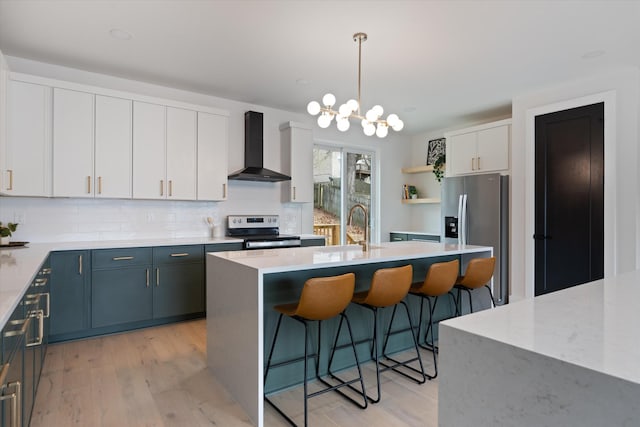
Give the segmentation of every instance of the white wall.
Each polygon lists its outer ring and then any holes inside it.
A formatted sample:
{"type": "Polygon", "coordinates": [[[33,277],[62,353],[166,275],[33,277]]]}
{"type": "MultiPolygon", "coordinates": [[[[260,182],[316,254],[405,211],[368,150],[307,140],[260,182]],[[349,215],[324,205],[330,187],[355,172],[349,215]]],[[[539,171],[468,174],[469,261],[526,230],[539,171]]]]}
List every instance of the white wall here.
{"type": "Polygon", "coordinates": [[[607,92],[612,93],[615,99],[615,105],[605,106],[605,205],[605,229],[611,230],[608,236],[605,230],[605,247],[610,238],[611,250],[605,252],[605,268],[608,262],[611,266],[609,272],[605,269],[605,274],[612,275],[636,269],[639,264],[638,234],[639,175],[637,169],[640,163],[638,147],[639,125],[639,93],[640,73],[637,68],[625,68],[563,83],[517,96],[513,98],[512,143],[511,226],[511,294],[513,299],[533,296],[533,244],[531,224],[533,213],[533,140],[527,133],[527,111],[542,110],[551,104],[563,103],[568,105],[578,98],[597,98],[607,92]],[[612,117],[607,117],[607,108],[614,111],[612,117]],[[607,133],[606,125],[611,126],[611,131],[607,133]]]}
{"type": "MultiPolygon", "coordinates": [[[[224,202],[190,202],[111,200],[42,199],[0,197],[0,220],[23,222],[13,238],[37,242],[60,240],[112,240],[126,238],[181,236],[207,236],[208,230],[203,220],[208,215],[223,220],[229,214],[280,214],[282,233],[311,233],[313,225],[312,204],[281,203],[281,184],[229,181],[228,200],[224,202]]],[[[380,166],[379,234],[383,241],[388,239],[388,232],[405,224],[407,219],[399,210],[400,169],[409,144],[409,135],[392,133],[384,140],[364,136],[358,126],[344,133],[338,132],[335,128],[319,129],[315,123],[315,119],[307,114],[305,105],[297,113],[136,81],[13,57],[6,57],[11,71],[51,78],[219,108],[230,112],[229,129],[229,157],[228,168],[230,173],[244,166],[244,112],[248,110],[264,112],[264,166],[274,170],[280,170],[280,124],[291,120],[312,125],[315,140],[340,145],[349,145],[374,150],[380,166]]]]}

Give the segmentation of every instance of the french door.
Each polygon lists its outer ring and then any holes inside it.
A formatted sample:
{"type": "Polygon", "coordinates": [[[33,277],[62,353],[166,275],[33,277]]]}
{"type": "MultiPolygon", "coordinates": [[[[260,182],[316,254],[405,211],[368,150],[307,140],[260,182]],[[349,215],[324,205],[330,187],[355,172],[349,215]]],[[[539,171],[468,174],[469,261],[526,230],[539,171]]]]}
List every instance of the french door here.
{"type": "Polygon", "coordinates": [[[354,244],[366,239],[370,241],[372,236],[377,236],[376,227],[377,222],[375,204],[375,181],[376,175],[374,153],[352,148],[315,145],[314,150],[314,234],[325,236],[327,245],[337,245],[354,244]]]}

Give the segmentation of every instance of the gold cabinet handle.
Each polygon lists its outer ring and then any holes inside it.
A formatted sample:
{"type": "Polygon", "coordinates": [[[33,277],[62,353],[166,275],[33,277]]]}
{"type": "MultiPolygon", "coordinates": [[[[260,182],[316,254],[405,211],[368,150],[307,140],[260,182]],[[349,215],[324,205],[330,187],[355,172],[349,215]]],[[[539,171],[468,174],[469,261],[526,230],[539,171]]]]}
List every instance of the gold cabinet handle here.
{"type": "Polygon", "coordinates": [[[296,188],[294,185],[292,188],[293,192],[293,196],[292,200],[296,200],[296,188]]]}
{"type": "Polygon", "coordinates": [[[146,287],[149,288],[150,284],[150,272],[148,268],[146,270],[146,287]]]}
{"type": "Polygon", "coordinates": [[[113,257],[112,260],[115,261],[129,260],[133,260],[135,258],[132,256],[121,256],[117,257],[113,257]]]}
{"type": "Polygon", "coordinates": [[[225,183],[222,184],[223,188],[223,199],[226,199],[227,197],[227,184],[225,183]]]}
{"type": "Polygon", "coordinates": [[[475,170],[474,163],[475,158],[472,158],[471,160],[471,164],[472,170],[475,170]]]}
{"type": "Polygon", "coordinates": [[[164,180],[161,180],[160,183],[160,196],[164,196],[164,180]]]}
{"type": "Polygon", "coordinates": [[[38,278],[34,280],[34,282],[33,286],[36,287],[43,287],[47,285],[48,279],[46,278],[38,278]]]}
{"type": "Polygon", "coordinates": [[[98,194],[101,194],[102,192],[102,178],[100,175],[98,178],[98,194]]]}
{"type": "Polygon", "coordinates": [[[13,190],[13,170],[7,170],[9,178],[9,185],[7,189],[8,190],[13,190]]]}
{"type": "Polygon", "coordinates": [[[43,311],[43,317],[45,318],[49,318],[50,316],[50,293],[47,292],[45,293],[30,294],[26,295],[26,297],[31,299],[25,303],[28,304],[35,304],[39,306],[40,306],[40,298],[42,297],[46,297],[46,315],[45,312],[41,308],[40,311],[43,311]]]}
{"type": "MultiPolygon", "coordinates": [[[[11,422],[10,427],[19,427],[21,424],[21,419],[22,405],[21,401],[22,389],[21,382],[17,381],[6,383],[3,381],[0,385],[0,389],[6,390],[10,388],[15,390],[11,393],[0,396],[0,402],[8,400],[11,400],[11,422]]],[[[2,371],[3,377],[4,378],[8,372],[9,364],[6,364],[2,371]],[[7,372],[5,374],[5,367],[7,372]]]]}
{"type": "Polygon", "coordinates": [[[10,363],[3,364],[0,370],[0,389],[4,388],[7,375],[8,375],[10,363]]]}
{"type": "Polygon", "coordinates": [[[160,269],[158,268],[156,268],[156,287],[158,287],[160,283],[160,269]]]}
{"type": "Polygon", "coordinates": [[[91,192],[91,176],[87,176],[87,193],[90,194],[91,192]]]}
{"type": "Polygon", "coordinates": [[[40,273],[40,274],[44,275],[47,274],[51,274],[52,269],[47,267],[48,268],[43,268],[40,273]]]}
{"type": "Polygon", "coordinates": [[[83,255],[79,255],[78,260],[79,264],[78,265],[78,274],[81,275],[82,275],[83,270],[82,266],[83,262],[83,255]]]}
{"type": "Polygon", "coordinates": [[[172,180],[169,180],[168,183],[168,196],[171,197],[172,195],[172,180]]]}
{"type": "Polygon", "coordinates": [[[32,342],[26,343],[25,347],[32,347],[42,345],[43,341],[44,329],[44,313],[41,309],[29,313],[30,318],[38,318],[38,337],[32,342]]]}
{"type": "Polygon", "coordinates": [[[174,257],[184,257],[189,256],[189,253],[173,253],[169,256],[174,257]]]}
{"type": "Polygon", "coordinates": [[[477,169],[479,170],[481,169],[480,164],[480,157],[477,157],[477,169]]]}
{"type": "Polygon", "coordinates": [[[28,317],[25,319],[17,320],[8,322],[8,324],[12,326],[22,324],[22,327],[18,330],[11,330],[4,333],[3,335],[5,338],[10,337],[18,336],[20,335],[24,335],[29,326],[31,320],[32,319],[28,317]]]}

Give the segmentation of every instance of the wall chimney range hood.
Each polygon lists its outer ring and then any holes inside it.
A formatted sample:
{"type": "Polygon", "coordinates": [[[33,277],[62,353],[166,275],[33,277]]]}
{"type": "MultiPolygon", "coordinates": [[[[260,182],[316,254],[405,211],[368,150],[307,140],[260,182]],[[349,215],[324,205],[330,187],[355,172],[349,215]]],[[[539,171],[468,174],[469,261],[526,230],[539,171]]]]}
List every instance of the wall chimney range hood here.
{"type": "Polygon", "coordinates": [[[237,180],[267,182],[274,182],[291,180],[291,177],[278,172],[267,169],[263,167],[263,113],[248,110],[245,114],[245,168],[239,170],[229,175],[228,179],[233,180],[237,180]]]}

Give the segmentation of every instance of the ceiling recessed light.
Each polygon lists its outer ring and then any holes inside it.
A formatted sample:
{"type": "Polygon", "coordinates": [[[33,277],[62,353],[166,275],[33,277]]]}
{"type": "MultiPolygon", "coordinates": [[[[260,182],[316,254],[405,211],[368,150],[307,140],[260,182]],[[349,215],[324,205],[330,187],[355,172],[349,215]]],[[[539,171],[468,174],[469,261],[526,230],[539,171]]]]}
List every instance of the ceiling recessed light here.
{"type": "Polygon", "coordinates": [[[603,50],[593,50],[595,51],[590,51],[585,53],[580,57],[583,59],[591,59],[599,57],[605,54],[605,51],[603,50]]]}
{"type": "Polygon", "coordinates": [[[114,38],[120,40],[129,40],[133,37],[132,34],[126,31],[116,28],[109,30],[109,34],[114,38]]]}

